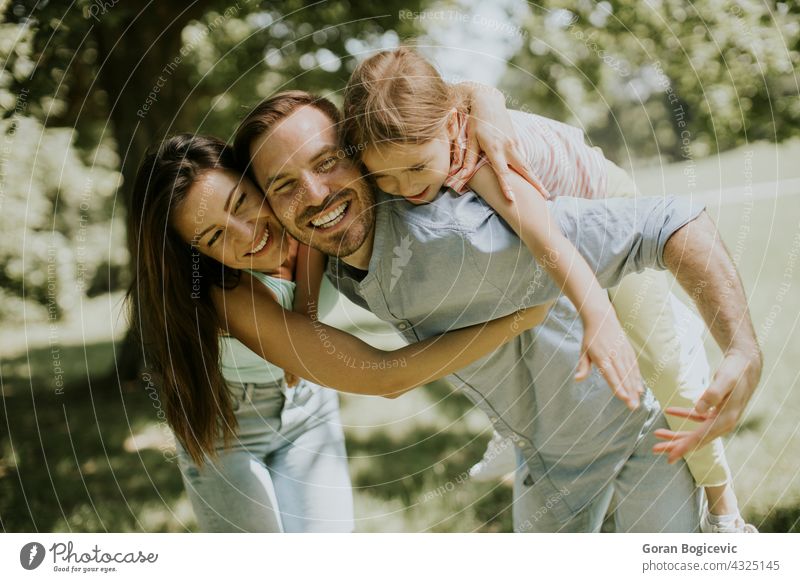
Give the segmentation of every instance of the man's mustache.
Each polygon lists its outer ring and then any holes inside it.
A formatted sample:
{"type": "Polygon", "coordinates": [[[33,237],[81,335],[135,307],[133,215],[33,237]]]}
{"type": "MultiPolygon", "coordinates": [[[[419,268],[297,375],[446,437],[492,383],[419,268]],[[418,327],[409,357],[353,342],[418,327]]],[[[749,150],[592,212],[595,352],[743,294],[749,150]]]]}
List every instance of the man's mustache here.
{"type": "Polygon", "coordinates": [[[353,192],[351,189],[345,189],[328,196],[322,204],[314,207],[308,207],[303,213],[300,219],[301,222],[306,223],[310,222],[315,217],[325,210],[333,207],[337,203],[339,199],[343,198],[353,192]]]}

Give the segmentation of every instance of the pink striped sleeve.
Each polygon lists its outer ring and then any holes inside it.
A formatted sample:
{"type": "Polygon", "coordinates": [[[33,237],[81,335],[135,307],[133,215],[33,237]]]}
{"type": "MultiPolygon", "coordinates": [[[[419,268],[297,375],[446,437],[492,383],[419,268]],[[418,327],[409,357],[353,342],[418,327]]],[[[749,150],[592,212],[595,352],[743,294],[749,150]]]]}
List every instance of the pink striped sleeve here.
{"type": "Polygon", "coordinates": [[[600,152],[586,143],[584,133],[580,129],[543,117],[514,110],[512,115],[522,149],[532,170],[541,178],[542,184],[552,196],[572,196],[586,198],[598,198],[605,197],[607,180],[605,165],[605,159],[600,152]]]}

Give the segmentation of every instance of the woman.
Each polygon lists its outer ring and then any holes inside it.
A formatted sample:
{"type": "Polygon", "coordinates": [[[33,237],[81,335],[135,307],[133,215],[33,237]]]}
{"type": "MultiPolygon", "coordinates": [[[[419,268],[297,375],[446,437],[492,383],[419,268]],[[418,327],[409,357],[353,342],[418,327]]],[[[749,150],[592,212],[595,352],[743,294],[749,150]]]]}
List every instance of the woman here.
{"type": "Polygon", "coordinates": [[[353,393],[394,396],[462,368],[543,319],[546,309],[529,310],[480,326],[455,331],[394,351],[382,351],[291,309],[295,289],[294,276],[304,261],[297,242],[287,236],[257,187],[239,174],[229,149],[218,139],[185,134],[171,138],[147,156],[138,173],[129,211],[130,250],[135,272],[130,294],[132,321],[142,336],[151,367],[162,374],[166,414],[178,444],[179,466],[202,531],[348,531],[352,529],[352,501],[336,393],[303,380],[289,389],[281,371],[311,376],[332,388],[353,393]]]}

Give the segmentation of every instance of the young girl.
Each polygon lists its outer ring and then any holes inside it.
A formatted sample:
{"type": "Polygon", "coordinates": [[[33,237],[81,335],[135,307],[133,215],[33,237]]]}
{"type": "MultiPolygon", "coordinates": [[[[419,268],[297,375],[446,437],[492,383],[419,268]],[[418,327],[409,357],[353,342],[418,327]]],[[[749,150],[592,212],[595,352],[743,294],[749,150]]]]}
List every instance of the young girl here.
{"type": "MultiPolygon", "coordinates": [[[[559,282],[581,316],[584,329],[583,352],[575,378],[585,380],[594,362],[618,396],[635,408],[641,386],[636,357],[620,324],[621,319],[631,340],[637,344],[639,362],[654,393],[663,406],[692,406],[689,396],[699,386],[687,386],[680,356],[680,342],[676,339],[666,280],[663,275],[651,273],[630,277],[611,293],[617,313],[586,262],[552,222],[545,201],[551,195],[596,198],[611,195],[635,195],[635,188],[624,172],[606,160],[598,148],[587,147],[582,131],[552,120],[519,112],[511,112],[519,143],[534,176],[530,183],[515,175],[506,179],[517,196],[505,196],[493,172],[482,160],[471,168],[465,168],[467,107],[425,59],[412,50],[405,48],[381,52],[360,64],[352,74],[344,95],[345,140],[355,148],[374,182],[382,191],[404,197],[414,205],[434,202],[444,185],[461,194],[468,186],[484,198],[508,222],[555,281],[559,282]]],[[[705,531],[752,531],[740,518],[720,440],[686,457],[697,483],[705,487],[710,506],[703,525],[705,531]]],[[[686,430],[687,422],[667,417],[675,430],[686,430]]]]}
{"type": "Polygon", "coordinates": [[[295,276],[306,259],[267,204],[260,189],[239,174],[230,148],[215,138],[187,134],[171,137],[148,155],[139,169],[128,212],[133,279],[129,295],[132,325],[140,332],[149,366],[163,377],[162,394],[168,421],[177,441],[179,466],[200,528],[205,531],[351,531],[353,523],[352,498],[336,393],[301,379],[292,389],[285,384],[283,371],[316,378],[327,386],[348,392],[392,397],[457,370],[495,350],[501,344],[543,320],[547,308],[528,309],[519,323],[512,316],[453,332],[393,351],[379,350],[346,333],[291,310],[295,293],[295,276]]]}

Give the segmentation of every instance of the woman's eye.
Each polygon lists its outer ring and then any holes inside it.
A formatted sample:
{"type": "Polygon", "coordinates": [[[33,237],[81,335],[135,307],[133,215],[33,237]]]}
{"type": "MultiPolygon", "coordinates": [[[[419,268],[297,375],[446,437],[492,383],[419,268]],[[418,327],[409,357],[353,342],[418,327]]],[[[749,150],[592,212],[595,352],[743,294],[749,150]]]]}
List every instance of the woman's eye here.
{"type": "Polygon", "coordinates": [[[207,243],[210,248],[218,239],[221,235],[222,231],[218,230],[212,236],[207,243]]]}
{"type": "Polygon", "coordinates": [[[246,197],[246,193],[242,192],[238,199],[234,209],[234,212],[238,211],[244,201],[246,197]]]}
{"type": "Polygon", "coordinates": [[[423,165],[416,165],[418,166],[411,167],[410,170],[412,172],[420,172],[425,170],[427,168],[423,165]]]}

